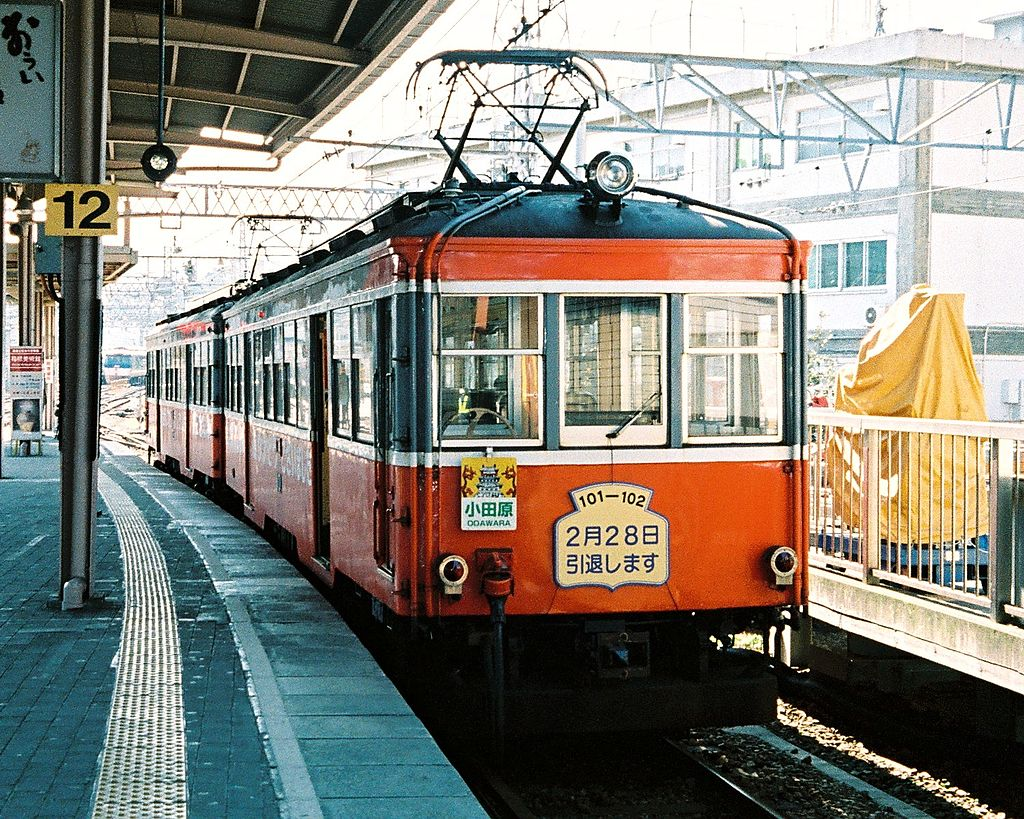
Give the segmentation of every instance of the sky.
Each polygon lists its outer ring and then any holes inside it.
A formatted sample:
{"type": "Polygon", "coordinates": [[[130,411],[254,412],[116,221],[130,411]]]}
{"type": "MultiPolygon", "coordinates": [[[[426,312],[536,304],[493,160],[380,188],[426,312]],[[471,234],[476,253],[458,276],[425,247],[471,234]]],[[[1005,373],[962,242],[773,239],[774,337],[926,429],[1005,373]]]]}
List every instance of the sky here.
{"type": "MultiPolygon", "coordinates": [[[[824,45],[854,42],[870,38],[876,30],[879,0],[779,0],[769,3],[746,0],[631,0],[627,3],[594,0],[457,0],[418,44],[362,96],[315,135],[323,139],[385,141],[428,132],[437,125],[436,115],[444,97],[432,84],[439,74],[427,71],[421,86],[427,93],[412,101],[406,99],[406,86],[417,62],[448,48],[502,48],[517,32],[520,18],[537,19],[538,8],[555,7],[533,31],[535,47],[565,47],[594,50],[649,51],[721,56],[778,58],[803,53],[824,45]]],[[[186,219],[178,229],[162,229],[157,219],[136,219],[131,224],[131,244],[144,256],[135,275],[149,271],[158,275],[194,254],[197,266],[216,264],[217,257],[238,256],[240,239],[230,220],[186,219]],[[173,247],[185,248],[178,259],[163,259],[173,247]]],[[[992,37],[992,26],[978,22],[984,18],[1021,11],[1019,0],[884,0],[883,27],[886,35],[923,27],[980,37],[992,37]]],[[[186,174],[173,176],[168,184],[209,183],[297,186],[341,186],[365,183],[346,155],[329,157],[330,147],[307,144],[292,150],[275,173],[186,174]]],[[[286,226],[279,228],[280,239],[272,235],[249,237],[250,252],[260,240],[266,245],[256,269],[273,270],[295,260],[289,248],[302,249],[312,241],[286,226]]],[[[179,167],[251,164],[253,153],[193,148],[179,158],[179,167]]]]}

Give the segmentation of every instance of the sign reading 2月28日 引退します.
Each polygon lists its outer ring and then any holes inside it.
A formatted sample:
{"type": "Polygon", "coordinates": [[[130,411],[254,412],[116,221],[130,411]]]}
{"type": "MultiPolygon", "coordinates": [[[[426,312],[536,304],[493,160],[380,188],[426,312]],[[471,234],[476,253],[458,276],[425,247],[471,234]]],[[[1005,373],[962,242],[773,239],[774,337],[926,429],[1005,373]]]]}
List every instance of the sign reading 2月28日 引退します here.
{"type": "Polygon", "coordinates": [[[561,587],[600,586],[612,589],[625,585],[664,585],[669,579],[669,528],[667,518],[649,509],[654,491],[647,487],[623,483],[599,483],[577,488],[569,493],[575,510],[557,519],[554,529],[554,571],[556,583],[561,587]]]}
{"type": "Polygon", "coordinates": [[[461,460],[461,530],[515,530],[517,526],[517,465],[515,457],[467,457],[461,460]]]}

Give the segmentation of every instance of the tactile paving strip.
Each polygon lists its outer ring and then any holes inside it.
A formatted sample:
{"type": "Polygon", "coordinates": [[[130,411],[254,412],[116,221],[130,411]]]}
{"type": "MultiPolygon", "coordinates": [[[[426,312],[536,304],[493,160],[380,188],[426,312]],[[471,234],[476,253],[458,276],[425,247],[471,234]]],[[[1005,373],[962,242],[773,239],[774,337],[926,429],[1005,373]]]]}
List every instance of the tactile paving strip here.
{"type": "Polygon", "coordinates": [[[92,816],[98,819],[109,817],[187,817],[187,781],[185,727],[182,690],[181,657],[176,615],[166,565],[158,544],[138,508],[115,482],[101,474],[98,486],[118,530],[123,556],[125,587],[124,618],[117,673],[105,745],[101,758],[92,816]]]}

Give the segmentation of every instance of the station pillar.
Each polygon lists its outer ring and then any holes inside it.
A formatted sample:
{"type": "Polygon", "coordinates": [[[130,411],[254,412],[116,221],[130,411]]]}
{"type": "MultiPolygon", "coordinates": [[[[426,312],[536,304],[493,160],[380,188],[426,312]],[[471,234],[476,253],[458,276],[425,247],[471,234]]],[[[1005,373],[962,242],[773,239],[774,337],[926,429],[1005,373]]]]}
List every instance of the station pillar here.
{"type": "Polygon", "coordinates": [[[32,220],[33,206],[27,191],[20,196],[17,208],[18,230],[18,292],[19,314],[19,344],[23,346],[39,346],[37,301],[38,297],[34,271],[34,240],[35,226],[32,220]]]}
{"type": "MultiPolygon", "coordinates": [[[[59,593],[63,610],[82,608],[90,596],[95,536],[96,497],[99,437],[100,308],[103,248],[98,237],[69,237],[64,246],[62,268],[62,331],[60,335],[61,406],[60,429],[61,467],[61,557],[59,593]]],[[[109,25],[109,0],[83,0],[65,5],[63,155],[63,178],[70,183],[102,184],[105,174],[103,146],[106,134],[107,44],[109,25]]]]}

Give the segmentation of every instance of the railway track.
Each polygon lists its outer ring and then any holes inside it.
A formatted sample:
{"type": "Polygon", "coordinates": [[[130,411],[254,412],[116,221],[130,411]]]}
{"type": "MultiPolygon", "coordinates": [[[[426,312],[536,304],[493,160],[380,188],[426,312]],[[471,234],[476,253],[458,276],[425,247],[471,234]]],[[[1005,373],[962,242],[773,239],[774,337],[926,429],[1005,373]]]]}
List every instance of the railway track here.
{"type": "Polygon", "coordinates": [[[137,414],[143,393],[143,388],[130,386],[121,381],[102,387],[100,405],[100,439],[106,441],[115,442],[135,450],[146,451],[148,446],[137,414]]]}
{"type": "Polygon", "coordinates": [[[765,817],[769,819],[785,819],[786,815],[778,811],[770,805],[757,793],[750,789],[734,775],[730,776],[710,760],[694,750],[682,741],[667,739],[668,745],[675,749],[693,770],[694,774],[716,790],[725,801],[734,805],[737,816],[756,817],[765,817]]]}

